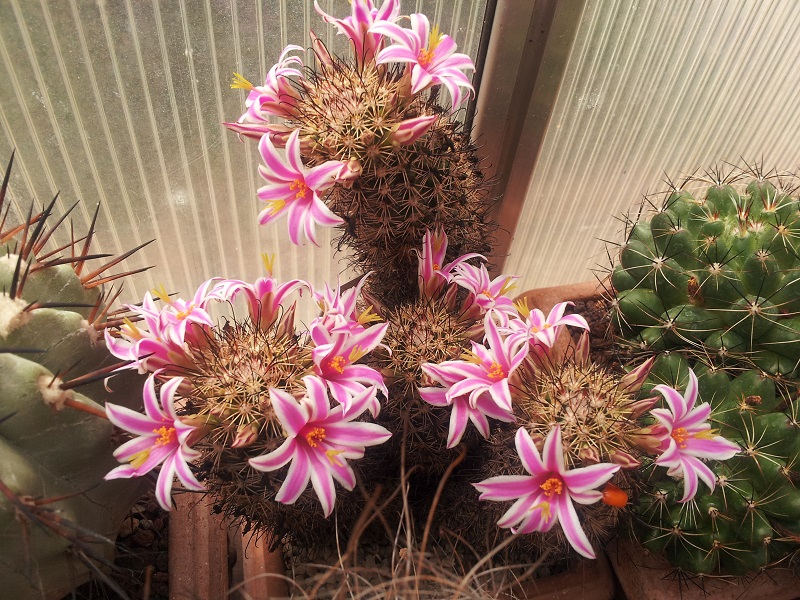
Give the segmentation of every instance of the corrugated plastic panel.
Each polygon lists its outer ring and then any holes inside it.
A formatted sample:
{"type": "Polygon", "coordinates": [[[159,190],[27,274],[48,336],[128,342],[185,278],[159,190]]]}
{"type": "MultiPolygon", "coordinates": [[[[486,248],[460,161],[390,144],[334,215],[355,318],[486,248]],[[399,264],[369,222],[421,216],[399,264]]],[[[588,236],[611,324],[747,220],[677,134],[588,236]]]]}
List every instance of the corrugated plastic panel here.
{"type": "MultiPolygon", "coordinates": [[[[586,4],[536,168],[532,174],[523,211],[504,271],[523,275],[520,287],[529,288],[590,280],[592,267],[608,265],[602,239],[621,240],[621,223],[613,218],[640,204],[642,193],[664,191],[666,178],[725,163],[762,163],[767,169],[792,170],[798,165],[800,142],[800,35],[800,7],[795,0],[721,0],[673,1],[589,0],[586,4]]],[[[518,152],[525,152],[524,140],[518,152]]]]}

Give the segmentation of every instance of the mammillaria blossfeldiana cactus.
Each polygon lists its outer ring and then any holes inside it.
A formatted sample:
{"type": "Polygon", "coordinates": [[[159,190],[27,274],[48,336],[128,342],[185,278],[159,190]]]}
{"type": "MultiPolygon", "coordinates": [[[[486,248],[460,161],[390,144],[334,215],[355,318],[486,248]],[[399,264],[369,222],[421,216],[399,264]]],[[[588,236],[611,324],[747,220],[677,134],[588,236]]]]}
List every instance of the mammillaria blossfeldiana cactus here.
{"type": "Polygon", "coordinates": [[[359,287],[343,292],[328,289],[316,295],[325,312],[310,324],[310,333],[294,332],[294,303],[289,304],[289,293],[310,287],[298,280],[280,284],[270,275],[251,284],[236,280],[212,279],[202,284],[190,303],[158,291],[161,307],[148,292],[141,306],[128,305],[129,315],[116,333],[105,332],[109,348],[132,367],[150,373],[144,391],[146,416],[108,403],[107,411],[113,423],[137,436],[118,449],[116,456],[127,463],[108,474],[106,478],[137,477],[161,465],[157,489],[159,503],[169,511],[174,475],[188,490],[208,490],[219,510],[281,536],[285,528],[297,528],[296,518],[311,523],[319,511],[307,499],[297,504],[310,480],[326,517],[335,505],[334,479],[349,491],[355,486],[355,475],[348,462],[362,458],[366,447],[383,443],[391,434],[379,425],[356,421],[366,412],[380,412],[379,390],[386,390],[379,372],[357,362],[379,345],[388,326],[370,323],[375,317],[367,310],[357,314],[355,304],[359,287]],[[248,311],[215,323],[209,315],[212,305],[233,304],[242,297],[248,311]]]}

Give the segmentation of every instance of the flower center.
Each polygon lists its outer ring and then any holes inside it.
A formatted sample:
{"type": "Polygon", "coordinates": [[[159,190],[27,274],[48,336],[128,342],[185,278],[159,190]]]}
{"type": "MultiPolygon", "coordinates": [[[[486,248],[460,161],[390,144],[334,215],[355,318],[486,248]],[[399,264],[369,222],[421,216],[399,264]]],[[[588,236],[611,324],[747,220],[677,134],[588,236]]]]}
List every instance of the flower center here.
{"type": "Polygon", "coordinates": [[[176,316],[178,320],[182,320],[186,319],[194,310],[195,306],[192,302],[184,311],[179,311],[176,316]]]}
{"type": "Polygon", "coordinates": [[[506,374],[500,364],[496,362],[493,362],[488,372],[488,378],[494,381],[498,381],[505,378],[506,374]]]}
{"type": "Polygon", "coordinates": [[[480,293],[483,295],[484,295],[489,298],[493,298],[494,297],[492,293],[489,289],[485,289],[480,293]]]}
{"type": "Polygon", "coordinates": [[[155,447],[164,446],[176,441],[176,431],[174,427],[170,427],[162,426],[161,428],[152,430],[154,434],[155,432],[159,436],[156,440],[154,444],[155,447]]]}
{"type": "Polygon", "coordinates": [[[417,61],[422,68],[427,69],[432,62],[434,58],[434,54],[433,50],[422,49],[418,56],[417,61]]]}
{"type": "Polygon", "coordinates": [[[307,193],[308,187],[303,180],[297,179],[290,184],[290,190],[297,190],[295,194],[295,199],[305,198],[307,193]]]}
{"type": "Polygon", "coordinates": [[[325,439],[326,436],[324,428],[320,427],[314,427],[309,431],[305,434],[305,438],[309,445],[313,448],[317,447],[321,441],[325,439]]]}
{"type": "Polygon", "coordinates": [[[690,436],[685,427],[680,427],[672,430],[671,436],[676,442],[678,444],[679,448],[683,449],[687,447],[686,441],[690,436]]]}
{"type": "Polygon", "coordinates": [[[548,329],[552,327],[551,323],[546,323],[541,326],[542,327],[535,326],[535,325],[530,328],[531,333],[537,333],[540,331],[548,329]]]}
{"type": "Polygon", "coordinates": [[[544,482],[540,487],[544,492],[545,496],[549,498],[554,494],[559,495],[563,492],[563,482],[559,478],[551,477],[544,482]]]}
{"type": "Polygon", "coordinates": [[[347,363],[346,359],[342,355],[336,356],[328,362],[328,366],[339,373],[342,374],[347,363]]]}
{"type": "Polygon", "coordinates": [[[438,271],[441,269],[441,265],[437,263],[433,263],[433,265],[432,266],[434,271],[438,271]]]}

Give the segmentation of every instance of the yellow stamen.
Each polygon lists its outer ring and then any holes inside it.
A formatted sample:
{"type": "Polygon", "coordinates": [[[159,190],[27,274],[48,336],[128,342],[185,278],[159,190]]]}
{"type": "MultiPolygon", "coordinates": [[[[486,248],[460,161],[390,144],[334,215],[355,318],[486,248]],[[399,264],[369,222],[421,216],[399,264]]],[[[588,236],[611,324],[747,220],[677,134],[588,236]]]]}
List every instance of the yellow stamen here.
{"type": "Polygon", "coordinates": [[[418,59],[420,66],[427,69],[430,65],[434,58],[434,51],[441,41],[442,39],[438,25],[434,25],[430,33],[427,49],[422,49],[419,54],[418,59]]]}
{"type": "Polygon", "coordinates": [[[275,200],[267,200],[268,209],[273,215],[281,211],[285,207],[286,203],[283,199],[277,199],[275,200]]]}
{"type": "Polygon", "coordinates": [[[129,462],[132,467],[137,469],[145,463],[149,457],[151,450],[152,449],[148,448],[143,450],[132,455],[129,462]]]}
{"type": "Polygon", "coordinates": [[[475,364],[482,364],[482,359],[475,354],[475,353],[470,350],[466,350],[461,354],[460,358],[465,361],[475,364]]]}
{"type": "Polygon", "coordinates": [[[361,346],[355,346],[351,351],[349,357],[349,362],[354,363],[366,354],[366,353],[361,346]]]}
{"type": "Polygon", "coordinates": [[[357,320],[359,324],[363,325],[372,322],[377,322],[383,320],[380,316],[372,312],[373,308],[371,305],[360,314],[357,320]]]}
{"type": "Polygon", "coordinates": [[[717,430],[710,429],[694,433],[691,437],[699,439],[712,439],[716,437],[719,433],[717,430]]]}
{"type": "Polygon", "coordinates": [[[326,456],[331,464],[331,465],[336,466],[340,466],[338,467],[344,466],[342,462],[340,462],[337,458],[338,455],[344,452],[343,450],[337,450],[331,449],[326,451],[326,456]]]}
{"type": "Polygon", "coordinates": [[[441,269],[441,265],[440,265],[437,263],[433,263],[432,267],[434,271],[438,271],[441,269]]]}
{"type": "Polygon", "coordinates": [[[163,284],[159,284],[159,287],[152,289],[152,293],[164,302],[171,305],[171,300],[167,291],[163,284]]]}
{"type": "Polygon", "coordinates": [[[506,374],[502,367],[498,362],[493,362],[488,372],[488,378],[494,381],[498,381],[505,378],[506,374]]]}
{"type": "Polygon", "coordinates": [[[544,492],[545,496],[550,497],[554,494],[559,495],[563,492],[563,482],[559,478],[551,477],[544,482],[540,487],[544,492]]]}
{"type": "Polygon", "coordinates": [[[549,323],[544,323],[541,328],[536,326],[532,326],[530,329],[531,333],[537,333],[540,331],[552,328],[552,325],[549,323]]]}
{"type": "Polygon", "coordinates": [[[686,442],[687,438],[692,437],[683,426],[673,430],[671,436],[676,442],[679,448],[683,449],[687,447],[686,442]]]}
{"type": "Polygon", "coordinates": [[[508,277],[504,282],[499,295],[504,295],[516,287],[516,285],[511,277],[508,277]]]}
{"type": "Polygon", "coordinates": [[[325,439],[326,435],[324,429],[320,427],[315,427],[305,434],[305,438],[308,444],[313,448],[317,447],[321,441],[325,439]]]}
{"type": "Polygon", "coordinates": [[[303,180],[297,179],[290,184],[290,190],[297,190],[295,195],[295,199],[305,198],[308,190],[308,187],[303,180]]]}
{"type": "Polygon", "coordinates": [[[123,325],[122,329],[124,333],[136,339],[140,339],[143,337],[140,331],[133,322],[129,320],[126,316],[123,320],[123,325]]]}
{"type": "Polygon", "coordinates": [[[534,505],[530,507],[529,512],[531,512],[537,509],[541,509],[544,520],[550,520],[551,516],[550,503],[545,501],[541,502],[541,503],[534,505]]]}
{"type": "Polygon", "coordinates": [[[195,306],[193,303],[189,305],[185,311],[179,311],[176,315],[177,320],[182,320],[186,319],[194,310],[195,306]]]}
{"type": "Polygon", "coordinates": [[[176,431],[174,427],[167,428],[166,426],[162,426],[162,427],[158,429],[154,429],[153,432],[159,435],[154,444],[154,447],[157,447],[169,444],[176,440],[176,431]]]}
{"type": "Polygon", "coordinates": [[[489,298],[493,298],[494,297],[491,291],[487,289],[485,289],[480,293],[482,294],[489,298]]]}
{"type": "Polygon", "coordinates": [[[336,356],[328,362],[328,366],[336,371],[342,375],[344,368],[347,364],[346,360],[342,355],[336,356]]]}
{"type": "Polygon", "coordinates": [[[242,89],[248,91],[254,89],[254,85],[246,79],[239,73],[234,73],[231,85],[231,89],[242,89]]]}
{"type": "Polygon", "coordinates": [[[276,255],[274,254],[262,253],[261,256],[262,262],[266,270],[271,277],[273,274],[274,263],[276,255]]]}
{"type": "Polygon", "coordinates": [[[523,298],[513,303],[524,320],[527,319],[531,311],[531,310],[528,306],[527,302],[527,298],[523,298]]]}

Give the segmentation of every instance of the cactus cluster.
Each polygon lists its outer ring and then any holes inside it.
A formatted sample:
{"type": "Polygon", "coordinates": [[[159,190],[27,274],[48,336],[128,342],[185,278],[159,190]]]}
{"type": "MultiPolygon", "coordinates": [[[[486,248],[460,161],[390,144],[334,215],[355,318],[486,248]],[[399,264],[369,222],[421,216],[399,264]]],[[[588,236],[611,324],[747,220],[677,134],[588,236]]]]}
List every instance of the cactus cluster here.
{"type": "MultiPolygon", "coordinates": [[[[110,306],[119,291],[103,286],[120,277],[106,272],[122,259],[115,257],[97,267],[92,262],[108,256],[90,254],[93,226],[85,238],[53,250],[53,235],[68,215],[55,215],[55,199],[37,211],[32,204],[22,223],[9,222],[8,192],[13,155],[0,188],[0,455],[0,538],[0,578],[9,597],[62,597],[113,556],[113,539],[126,512],[144,490],[140,482],[103,482],[103,476],[114,463],[112,426],[105,418],[102,404],[110,396],[101,382],[118,364],[103,343],[103,329],[116,321],[110,306]]],[[[136,383],[119,380],[114,401],[135,405],[139,403],[136,383]]]]}
{"type": "Polygon", "coordinates": [[[631,222],[626,240],[610,278],[616,294],[613,319],[632,348],[656,352],[676,347],[694,347],[721,360],[746,358],[759,368],[774,375],[795,377],[800,357],[800,206],[795,196],[796,182],[790,177],[767,176],[756,169],[752,173],[736,172],[712,178],[712,185],[694,195],[682,188],[691,187],[691,179],[668,195],[659,211],[648,219],[631,222]],[[754,178],[746,184],[736,185],[749,175],[754,178]]]}
{"type": "MultiPolygon", "coordinates": [[[[799,247],[800,217],[793,179],[756,170],[711,173],[710,185],[694,194],[675,187],[655,214],[630,223],[628,237],[611,276],[613,292],[611,311],[624,361],[656,356],[655,363],[639,397],[646,398],[657,384],[687,390],[690,368],[697,376],[700,401],[710,403],[712,425],[717,433],[738,444],[741,450],[733,459],[709,461],[713,491],[706,489],[687,502],[683,501],[680,485],[647,460],[634,515],[635,530],[644,546],[667,557],[676,566],[688,573],[736,575],[743,576],[785,561],[797,548],[796,538],[800,507],[797,403],[800,330],[797,301],[800,260],[799,247]]],[[[689,178],[681,188],[698,183],[689,178]]]]}

